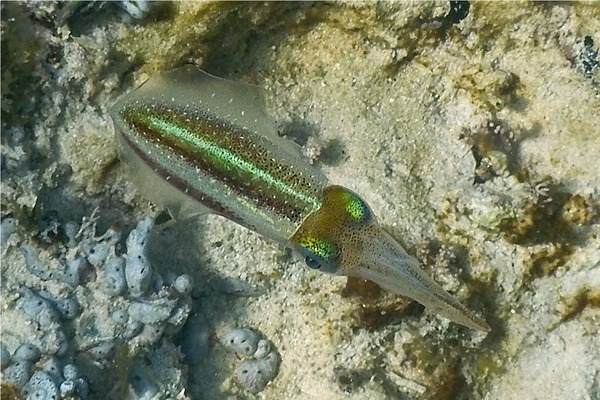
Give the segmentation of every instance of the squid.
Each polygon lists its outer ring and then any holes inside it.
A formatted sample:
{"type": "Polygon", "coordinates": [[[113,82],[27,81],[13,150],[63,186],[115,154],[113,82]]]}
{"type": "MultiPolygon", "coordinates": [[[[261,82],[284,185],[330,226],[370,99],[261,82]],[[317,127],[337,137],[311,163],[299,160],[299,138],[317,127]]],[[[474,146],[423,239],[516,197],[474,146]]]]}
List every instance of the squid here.
{"type": "Polygon", "coordinates": [[[489,325],[448,293],[421,269],[417,260],[409,255],[397,241],[380,226],[371,208],[359,195],[344,187],[330,184],[324,174],[305,160],[297,144],[279,136],[275,124],[266,114],[261,93],[258,87],[214,77],[191,64],[152,77],[135,90],[124,96],[111,108],[120,158],[129,168],[132,181],[141,194],[150,201],[167,209],[174,218],[187,219],[208,212],[215,213],[292,249],[303,258],[308,267],[322,272],[370,280],[390,291],[412,298],[430,310],[467,327],[486,332],[490,330],[489,325]]]}

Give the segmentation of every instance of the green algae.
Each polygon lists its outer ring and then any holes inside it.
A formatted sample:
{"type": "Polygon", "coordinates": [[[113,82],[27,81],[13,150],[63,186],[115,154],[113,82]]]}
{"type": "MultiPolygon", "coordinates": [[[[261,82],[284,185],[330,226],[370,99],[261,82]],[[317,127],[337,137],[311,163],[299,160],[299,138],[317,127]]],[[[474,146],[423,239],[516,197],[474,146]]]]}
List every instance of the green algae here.
{"type": "Polygon", "coordinates": [[[428,389],[424,394],[423,399],[432,400],[443,400],[464,399],[468,399],[472,397],[472,391],[469,386],[465,377],[461,372],[460,367],[460,361],[456,361],[435,372],[432,377],[436,380],[436,384],[428,388],[428,389]]]}
{"type": "Polygon", "coordinates": [[[594,291],[590,288],[586,286],[576,293],[572,298],[566,299],[563,302],[563,307],[560,318],[559,323],[562,323],[570,321],[577,317],[587,309],[600,309],[600,292],[594,291]]]}
{"type": "Polygon", "coordinates": [[[497,176],[504,176],[511,175],[518,169],[518,143],[515,139],[511,129],[502,121],[494,119],[486,122],[485,126],[478,131],[470,133],[465,133],[464,139],[466,143],[470,145],[473,156],[475,160],[475,165],[474,184],[483,183],[497,176]]]}
{"type": "Polygon", "coordinates": [[[332,6],[325,3],[318,3],[311,7],[296,3],[215,2],[209,3],[183,2],[175,4],[176,10],[171,19],[141,26],[130,27],[125,33],[125,37],[118,45],[118,50],[123,54],[135,54],[142,66],[141,72],[149,74],[179,66],[186,62],[193,62],[200,65],[209,72],[221,71],[220,76],[226,76],[232,72],[223,71],[223,66],[233,66],[232,71],[248,67],[248,58],[257,63],[268,63],[267,52],[287,35],[308,31],[311,26],[325,18],[332,6]],[[165,47],[165,38],[169,38],[170,45],[165,47]],[[286,31],[284,36],[277,33],[286,31]],[[178,32],[174,37],[171,32],[178,32]]]}
{"type": "Polygon", "coordinates": [[[410,343],[404,343],[402,346],[405,352],[410,355],[407,364],[422,371],[426,381],[421,383],[427,387],[421,399],[465,399],[473,397],[474,388],[468,384],[462,370],[462,366],[470,363],[470,356],[466,350],[457,345],[457,340],[426,337],[413,339],[410,343]]]}
{"type": "Polygon", "coordinates": [[[528,201],[518,212],[517,216],[503,219],[499,225],[499,230],[503,235],[505,240],[512,244],[523,246],[530,246],[539,244],[554,243],[572,243],[575,238],[575,233],[573,225],[563,217],[563,208],[567,200],[570,195],[559,191],[556,185],[551,184],[546,186],[548,190],[539,197],[531,197],[528,201]]]}
{"type": "Polygon", "coordinates": [[[50,51],[35,24],[32,24],[28,16],[17,2],[7,2],[2,4],[2,20],[1,51],[2,77],[1,82],[2,104],[2,118],[3,124],[25,124],[28,120],[29,113],[23,111],[31,108],[31,99],[40,97],[40,87],[35,85],[36,80],[31,78],[39,74],[38,68],[45,63],[50,51]]]}
{"type": "Polygon", "coordinates": [[[13,385],[5,382],[2,382],[0,388],[0,400],[19,400],[23,398],[21,394],[20,390],[13,385]]]}
{"type": "Polygon", "coordinates": [[[505,240],[512,244],[528,247],[529,255],[525,262],[525,271],[522,278],[522,284],[528,288],[533,280],[555,273],[557,269],[562,267],[567,268],[569,259],[576,250],[585,240],[585,235],[580,228],[595,223],[598,217],[598,201],[580,194],[568,193],[557,184],[549,183],[541,196],[531,198],[518,213],[516,217],[504,218],[498,226],[505,240]]]}
{"type": "Polygon", "coordinates": [[[352,324],[353,329],[359,328],[374,331],[380,330],[386,326],[400,322],[405,318],[415,317],[419,316],[423,313],[424,307],[418,303],[404,297],[385,292],[376,284],[372,282],[348,276],[345,287],[341,290],[341,296],[352,301],[356,308],[354,313],[352,313],[352,324]]]}
{"type": "Polygon", "coordinates": [[[370,374],[366,371],[346,368],[340,366],[336,366],[333,371],[334,378],[337,383],[342,390],[347,393],[351,393],[358,389],[362,385],[364,384],[367,378],[370,374]]]}
{"type": "Polygon", "coordinates": [[[111,361],[113,375],[115,379],[110,394],[116,398],[125,398],[129,388],[130,370],[133,362],[133,358],[131,354],[131,350],[126,342],[122,341],[118,341],[115,346],[114,353],[111,361]]]}

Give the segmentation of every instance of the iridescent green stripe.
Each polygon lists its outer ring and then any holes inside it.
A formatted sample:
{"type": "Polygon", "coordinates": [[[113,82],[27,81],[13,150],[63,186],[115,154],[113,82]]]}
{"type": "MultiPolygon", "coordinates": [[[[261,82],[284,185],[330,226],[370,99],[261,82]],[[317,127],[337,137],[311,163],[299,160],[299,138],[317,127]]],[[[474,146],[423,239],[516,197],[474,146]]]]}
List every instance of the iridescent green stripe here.
{"type": "Polygon", "coordinates": [[[282,150],[260,134],[224,121],[197,109],[172,107],[156,104],[140,104],[124,108],[120,115],[133,132],[144,142],[152,143],[157,150],[148,149],[150,159],[155,154],[164,160],[155,160],[171,170],[173,175],[184,176],[195,187],[217,202],[230,202],[231,212],[251,218],[249,213],[262,215],[264,220],[272,221],[285,219],[295,225],[301,223],[307,215],[320,207],[324,180],[312,175],[304,166],[292,167],[302,163],[292,161],[293,155],[280,154],[282,150]],[[179,169],[177,160],[181,160],[188,172],[179,169]],[[231,196],[226,193],[236,194],[231,196]]]}
{"type": "Polygon", "coordinates": [[[164,132],[163,137],[179,139],[183,145],[195,151],[202,150],[213,159],[224,166],[233,166],[265,182],[269,186],[273,186],[279,191],[295,198],[305,203],[309,203],[316,208],[320,205],[320,201],[317,197],[305,194],[297,190],[296,188],[284,181],[275,177],[267,171],[258,167],[252,163],[230,150],[209,141],[200,135],[193,132],[179,124],[162,119],[152,115],[146,116],[150,127],[155,129],[158,132],[164,132]]]}

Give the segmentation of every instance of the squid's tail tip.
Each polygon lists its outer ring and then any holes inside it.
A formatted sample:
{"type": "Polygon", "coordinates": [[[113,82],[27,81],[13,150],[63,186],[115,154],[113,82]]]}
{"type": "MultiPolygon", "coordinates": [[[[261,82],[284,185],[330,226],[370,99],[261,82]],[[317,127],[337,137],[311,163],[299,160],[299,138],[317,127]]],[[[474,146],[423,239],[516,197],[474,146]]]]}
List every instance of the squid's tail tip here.
{"type": "Polygon", "coordinates": [[[473,328],[479,331],[487,334],[488,333],[492,330],[490,326],[487,322],[480,318],[476,318],[473,322],[473,328]]]}

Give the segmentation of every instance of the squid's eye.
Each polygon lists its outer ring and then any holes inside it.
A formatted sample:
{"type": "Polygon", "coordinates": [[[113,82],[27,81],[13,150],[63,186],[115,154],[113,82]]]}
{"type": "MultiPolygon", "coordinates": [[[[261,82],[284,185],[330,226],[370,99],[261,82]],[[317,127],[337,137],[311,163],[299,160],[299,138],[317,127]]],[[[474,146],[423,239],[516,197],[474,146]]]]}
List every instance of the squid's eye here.
{"type": "Polygon", "coordinates": [[[330,273],[336,273],[338,270],[338,265],[337,261],[339,256],[336,246],[326,241],[313,238],[303,238],[294,246],[296,250],[304,259],[307,266],[320,271],[330,273]]]}
{"type": "Polygon", "coordinates": [[[308,256],[305,257],[305,262],[307,266],[313,269],[320,269],[321,267],[321,265],[318,260],[315,259],[308,256]]]}

